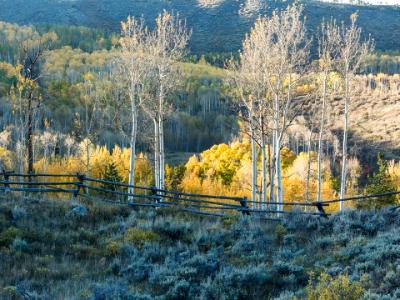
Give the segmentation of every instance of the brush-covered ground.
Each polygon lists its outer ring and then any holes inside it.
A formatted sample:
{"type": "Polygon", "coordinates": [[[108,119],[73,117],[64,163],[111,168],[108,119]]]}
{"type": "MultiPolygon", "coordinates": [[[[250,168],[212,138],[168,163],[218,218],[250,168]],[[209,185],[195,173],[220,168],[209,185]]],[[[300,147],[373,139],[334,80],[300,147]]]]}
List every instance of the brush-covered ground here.
{"type": "Polygon", "coordinates": [[[86,210],[79,206],[75,210],[65,201],[15,199],[7,195],[0,200],[0,299],[277,299],[388,299],[400,299],[400,210],[386,208],[378,212],[365,212],[349,211],[326,219],[296,214],[285,216],[281,222],[262,221],[249,217],[224,219],[191,215],[169,210],[135,210],[124,206],[114,207],[107,205],[84,203],[86,210]]]}

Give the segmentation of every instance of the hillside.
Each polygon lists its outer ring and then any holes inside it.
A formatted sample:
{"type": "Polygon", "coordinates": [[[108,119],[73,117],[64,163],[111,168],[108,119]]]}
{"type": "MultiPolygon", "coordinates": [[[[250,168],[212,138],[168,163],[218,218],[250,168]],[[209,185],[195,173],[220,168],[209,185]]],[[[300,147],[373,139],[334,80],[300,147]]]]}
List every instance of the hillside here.
{"type": "MultiPolygon", "coordinates": [[[[234,1],[222,0],[217,1],[203,0],[174,0],[170,1],[158,0],[135,1],[129,0],[112,1],[100,0],[75,0],[69,1],[55,0],[0,0],[0,20],[22,24],[43,23],[74,25],[82,25],[103,28],[114,31],[118,31],[120,22],[130,14],[136,16],[143,16],[151,23],[159,12],[165,9],[178,11],[187,21],[188,26],[193,29],[193,36],[191,42],[191,50],[198,53],[211,52],[227,52],[237,50],[241,45],[244,34],[249,31],[257,16],[261,14],[268,14],[272,9],[287,6],[288,1],[272,1],[238,0],[234,1]]],[[[364,28],[366,32],[374,37],[377,49],[384,51],[396,51],[400,49],[400,8],[385,6],[355,6],[306,1],[305,13],[308,27],[311,32],[318,27],[322,19],[330,19],[332,15],[340,21],[348,20],[350,15],[356,11],[359,13],[359,25],[364,28]]]]}
{"type": "Polygon", "coordinates": [[[0,299],[162,299],[294,299],[337,299],[328,297],[338,292],[346,299],[398,299],[400,295],[400,240],[398,233],[400,226],[399,211],[387,208],[378,212],[350,211],[325,219],[295,214],[283,219],[280,223],[261,222],[255,219],[217,219],[184,215],[173,211],[159,210],[132,210],[126,207],[113,207],[86,203],[87,210],[74,210],[64,201],[40,200],[3,197],[0,207],[0,299]]]}
{"type": "MultiPolygon", "coordinates": [[[[349,120],[351,152],[365,162],[372,163],[376,157],[377,153],[383,153],[387,159],[393,159],[398,160],[400,156],[400,129],[398,121],[398,113],[400,110],[400,87],[397,75],[391,76],[386,76],[382,74],[376,76],[358,76],[354,84],[358,86],[352,97],[350,108],[350,116],[349,120]],[[376,82],[373,89],[368,88],[368,81],[376,82]]],[[[341,140],[343,128],[343,120],[344,100],[341,95],[336,95],[328,100],[328,117],[327,128],[329,132],[326,139],[328,140],[331,147],[333,152],[341,152],[338,148],[341,140]]],[[[293,130],[295,131],[300,129],[296,126],[305,127],[299,130],[304,134],[303,139],[307,140],[309,124],[304,122],[304,118],[309,121],[313,118],[311,104],[307,103],[303,115],[295,120],[293,130]]]]}

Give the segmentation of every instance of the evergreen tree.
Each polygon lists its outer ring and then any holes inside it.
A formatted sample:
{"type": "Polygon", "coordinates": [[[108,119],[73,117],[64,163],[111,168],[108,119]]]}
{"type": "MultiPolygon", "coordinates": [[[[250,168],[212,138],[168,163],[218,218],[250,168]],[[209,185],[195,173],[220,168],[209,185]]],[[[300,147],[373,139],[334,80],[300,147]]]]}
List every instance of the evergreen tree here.
{"type": "MultiPolygon", "coordinates": [[[[383,159],[383,155],[378,154],[378,159],[377,163],[378,167],[378,171],[374,175],[369,177],[367,185],[365,189],[365,194],[367,195],[388,193],[398,191],[387,172],[387,162],[383,159]]],[[[359,208],[374,209],[378,209],[388,205],[393,205],[397,203],[397,195],[388,195],[388,196],[376,198],[372,198],[364,201],[360,201],[357,205],[359,208]]]]}
{"type": "MultiPolygon", "coordinates": [[[[103,180],[118,183],[120,183],[122,180],[121,176],[118,173],[117,167],[116,166],[114,162],[113,162],[106,165],[105,170],[103,176],[103,180]]],[[[103,183],[102,186],[102,188],[109,190],[115,191],[119,190],[117,185],[110,183],[103,183]]]]}

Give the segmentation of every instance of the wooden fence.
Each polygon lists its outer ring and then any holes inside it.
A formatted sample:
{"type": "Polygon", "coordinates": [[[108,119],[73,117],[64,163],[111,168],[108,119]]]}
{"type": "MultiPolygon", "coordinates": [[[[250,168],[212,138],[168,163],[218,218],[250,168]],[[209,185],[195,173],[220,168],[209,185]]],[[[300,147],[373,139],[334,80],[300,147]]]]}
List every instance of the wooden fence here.
{"type": "Polygon", "coordinates": [[[374,199],[400,194],[400,192],[394,192],[363,196],[358,196],[341,199],[336,199],[318,202],[301,202],[265,203],[266,209],[255,208],[260,203],[249,200],[245,197],[236,197],[186,193],[162,189],[158,189],[154,187],[134,186],[122,183],[87,177],[81,174],[20,174],[4,171],[1,174],[3,178],[0,182],[0,191],[8,192],[65,194],[74,201],[79,197],[84,197],[94,201],[100,201],[111,204],[144,207],[172,207],[180,211],[202,215],[219,216],[256,215],[264,220],[279,221],[279,216],[283,214],[291,214],[291,213],[312,215],[323,217],[329,216],[325,209],[331,204],[343,201],[362,201],[368,199],[374,199]],[[301,209],[293,210],[275,210],[278,204],[301,209]],[[304,207],[315,207],[315,212],[304,211],[304,207]]]}

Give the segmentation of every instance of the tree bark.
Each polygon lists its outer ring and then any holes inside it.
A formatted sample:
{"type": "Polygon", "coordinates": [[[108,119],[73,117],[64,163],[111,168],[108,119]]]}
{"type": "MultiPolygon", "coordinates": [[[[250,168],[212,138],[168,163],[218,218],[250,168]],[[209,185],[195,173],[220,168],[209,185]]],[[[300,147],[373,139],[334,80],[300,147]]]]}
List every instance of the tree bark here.
{"type": "Polygon", "coordinates": [[[256,142],[255,140],[256,138],[253,126],[252,122],[250,126],[251,132],[251,149],[252,169],[252,182],[251,186],[252,198],[252,206],[256,204],[257,198],[257,179],[258,175],[257,164],[257,153],[256,142]]]}
{"type": "Polygon", "coordinates": [[[322,150],[323,145],[322,142],[324,129],[325,121],[326,102],[327,86],[327,75],[328,74],[324,73],[323,84],[322,104],[321,113],[321,118],[319,131],[318,146],[318,152],[317,165],[318,171],[317,188],[317,201],[319,202],[321,201],[322,179],[322,150]]]}
{"type": "MultiPolygon", "coordinates": [[[[131,187],[129,187],[128,192],[132,194],[134,193],[134,189],[132,186],[136,185],[135,184],[134,172],[135,170],[136,148],[137,126],[137,110],[136,106],[135,99],[131,99],[131,115],[132,119],[130,140],[130,149],[131,153],[130,158],[129,179],[129,184],[131,187]]],[[[133,196],[129,196],[127,201],[133,201],[133,196]]]]}
{"type": "MultiPolygon", "coordinates": [[[[309,187],[310,183],[311,167],[311,148],[312,134],[312,130],[310,130],[310,132],[308,140],[308,149],[307,154],[308,152],[307,161],[307,174],[306,181],[305,198],[305,202],[308,203],[309,203],[309,187]]],[[[307,211],[308,206],[305,206],[305,211],[307,211]]]]}
{"type": "Polygon", "coordinates": [[[345,97],[344,120],[343,140],[342,149],[342,167],[341,180],[340,199],[343,201],[340,201],[340,210],[341,212],[344,208],[344,204],[343,200],[345,196],[346,188],[347,166],[347,158],[348,124],[349,102],[350,101],[349,92],[349,76],[348,71],[346,71],[345,80],[345,97]]]}
{"type": "Polygon", "coordinates": [[[158,121],[155,117],[153,120],[154,124],[154,131],[155,129],[154,138],[154,143],[155,141],[154,148],[154,174],[155,186],[158,190],[160,187],[160,156],[159,149],[160,151],[159,142],[159,130],[158,121]]]}
{"type": "Polygon", "coordinates": [[[277,210],[282,210],[282,187],[281,168],[280,147],[281,141],[279,129],[279,110],[280,112],[279,103],[279,97],[276,93],[275,97],[274,112],[274,129],[275,133],[274,140],[275,140],[274,147],[274,153],[275,165],[277,192],[277,196],[276,200],[277,206],[277,210]]]}
{"type": "Polygon", "coordinates": [[[165,158],[164,139],[164,130],[162,117],[160,117],[159,120],[159,133],[160,139],[159,137],[160,156],[160,189],[165,189],[165,158]]]}
{"type": "Polygon", "coordinates": [[[262,127],[261,134],[261,142],[262,162],[262,194],[261,205],[261,209],[265,209],[266,208],[267,198],[267,164],[266,149],[266,145],[264,127],[264,121],[262,116],[261,118],[261,129],[262,127]]]}
{"type": "MultiPolygon", "coordinates": [[[[272,135],[272,158],[270,164],[270,202],[271,208],[273,204],[274,206],[275,198],[275,164],[276,157],[275,152],[276,148],[275,143],[276,145],[276,133],[274,129],[272,135]]],[[[276,209],[278,208],[276,207],[275,207],[276,209]]]]}
{"type": "MultiPolygon", "coordinates": [[[[33,162],[34,161],[33,154],[33,115],[32,98],[32,94],[31,92],[28,98],[28,115],[27,132],[26,139],[27,153],[28,173],[28,174],[32,174],[34,173],[33,162]]],[[[31,177],[28,177],[29,181],[33,181],[31,177]]]]}
{"type": "Polygon", "coordinates": [[[159,156],[160,170],[159,174],[160,178],[160,189],[164,189],[165,187],[165,159],[164,142],[164,138],[163,117],[165,112],[164,111],[164,86],[162,82],[163,81],[164,73],[162,68],[161,71],[160,79],[159,102],[158,123],[159,145],[159,156]]]}

